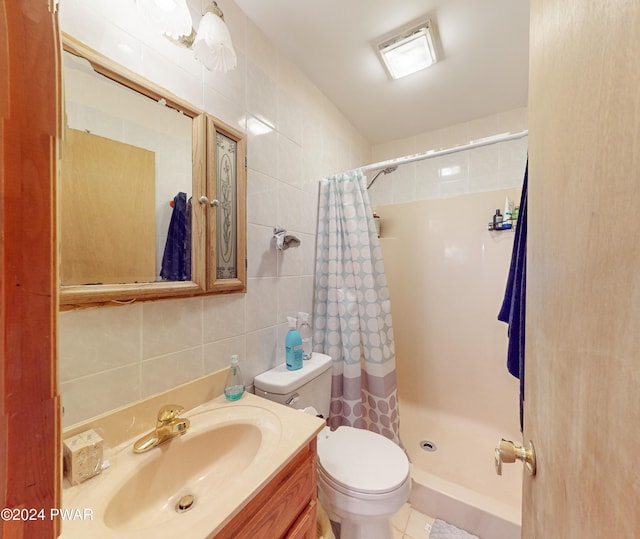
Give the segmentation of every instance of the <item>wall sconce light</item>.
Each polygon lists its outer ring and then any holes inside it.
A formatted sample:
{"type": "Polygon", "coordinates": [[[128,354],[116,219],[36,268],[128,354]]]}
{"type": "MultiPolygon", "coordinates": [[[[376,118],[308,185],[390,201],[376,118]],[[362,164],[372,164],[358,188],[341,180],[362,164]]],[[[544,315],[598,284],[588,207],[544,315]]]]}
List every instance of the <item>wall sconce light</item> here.
{"type": "Polygon", "coordinates": [[[174,39],[187,35],[192,31],[192,19],[185,0],[136,0],[138,12],[149,22],[155,30],[174,39]]]}
{"type": "Polygon", "coordinates": [[[210,70],[215,70],[225,72],[236,68],[237,64],[237,59],[228,28],[224,20],[223,14],[215,1],[212,1],[208,7],[199,25],[197,34],[193,43],[193,48],[197,59],[210,70]]]}
{"type": "Polygon", "coordinates": [[[197,32],[193,29],[191,16],[185,0],[136,0],[139,12],[156,28],[174,43],[180,46],[193,49],[195,56],[207,69],[225,72],[235,69],[237,65],[237,59],[229,31],[224,20],[223,13],[215,1],[211,1],[200,22],[197,32]]]}

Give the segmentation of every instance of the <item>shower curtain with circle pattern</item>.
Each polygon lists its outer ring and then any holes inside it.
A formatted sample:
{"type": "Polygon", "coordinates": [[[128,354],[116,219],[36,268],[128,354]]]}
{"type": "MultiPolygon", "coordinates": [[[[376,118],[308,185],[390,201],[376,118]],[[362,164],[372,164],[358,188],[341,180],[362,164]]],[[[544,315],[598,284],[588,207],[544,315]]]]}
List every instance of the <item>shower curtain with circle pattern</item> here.
{"type": "Polygon", "coordinates": [[[329,424],[332,430],[342,425],[358,427],[379,433],[400,444],[394,344],[389,296],[381,251],[366,188],[366,178],[361,171],[354,171],[321,180],[319,197],[314,308],[314,350],[333,357],[331,409],[329,424]]]}

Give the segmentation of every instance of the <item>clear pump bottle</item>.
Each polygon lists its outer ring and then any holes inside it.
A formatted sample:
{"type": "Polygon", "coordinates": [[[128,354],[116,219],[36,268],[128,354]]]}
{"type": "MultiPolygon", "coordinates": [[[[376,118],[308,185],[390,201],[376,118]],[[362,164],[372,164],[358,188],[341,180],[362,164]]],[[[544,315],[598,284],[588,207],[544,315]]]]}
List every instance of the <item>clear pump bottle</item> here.
{"type": "Polygon", "coordinates": [[[232,355],[230,369],[227,378],[224,391],[225,396],[228,400],[233,401],[240,399],[245,391],[245,387],[242,374],[238,362],[238,355],[232,355]]]}
{"type": "Polygon", "coordinates": [[[312,350],[312,330],[309,323],[309,313],[302,312],[298,312],[298,330],[300,334],[302,340],[303,354],[303,360],[307,360],[311,358],[312,350]]]}

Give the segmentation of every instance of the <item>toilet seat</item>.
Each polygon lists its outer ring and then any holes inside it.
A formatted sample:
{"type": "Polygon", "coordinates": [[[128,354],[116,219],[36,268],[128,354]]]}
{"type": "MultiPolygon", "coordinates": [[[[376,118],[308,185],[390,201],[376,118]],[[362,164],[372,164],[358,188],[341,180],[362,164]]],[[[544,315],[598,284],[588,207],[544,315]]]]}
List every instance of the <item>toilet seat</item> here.
{"type": "MultiPolygon", "coordinates": [[[[386,492],[368,493],[357,491],[336,481],[332,478],[318,465],[318,486],[321,491],[331,489],[332,496],[341,495],[345,498],[354,501],[358,501],[366,503],[384,503],[388,501],[393,500],[404,491],[406,487],[410,488],[410,476],[407,476],[402,484],[395,489],[390,490],[386,492]]],[[[405,497],[408,497],[408,489],[405,497]]]]}
{"type": "Polygon", "coordinates": [[[317,443],[318,463],[318,471],[323,480],[333,488],[347,495],[362,495],[365,499],[390,493],[400,488],[406,482],[409,475],[409,461],[404,451],[395,443],[381,435],[362,429],[342,426],[332,432],[323,431],[318,437],[317,443]]]}

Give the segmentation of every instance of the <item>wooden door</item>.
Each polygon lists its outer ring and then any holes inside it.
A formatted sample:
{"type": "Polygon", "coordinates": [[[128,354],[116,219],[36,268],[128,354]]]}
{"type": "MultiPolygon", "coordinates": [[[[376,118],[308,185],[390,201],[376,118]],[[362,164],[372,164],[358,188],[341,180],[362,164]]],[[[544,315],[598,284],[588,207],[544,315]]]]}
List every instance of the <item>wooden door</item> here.
{"type": "Polygon", "coordinates": [[[60,507],[60,441],[61,423],[56,373],[57,287],[55,226],[55,169],[56,139],[59,122],[59,87],[58,82],[59,48],[56,17],[47,0],[0,0],[0,186],[0,396],[0,507],[3,511],[0,521],[0,537],[21,539],[32,538],[48,539],[58,535],[59,521],[52,518],[51,509],[60,507]]]}
{"type": "Polygon", "coordinates": [[[539,464],[536,477],[525,476],[523,503],[523,539],[640,538],[640,3],[634,0],[531,0],[529,127],[529,219],[527,293],[526,378],[524,439],[534,441],[539,464]]]}

